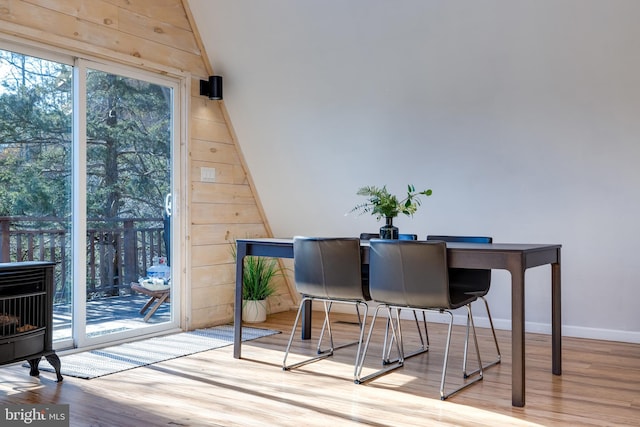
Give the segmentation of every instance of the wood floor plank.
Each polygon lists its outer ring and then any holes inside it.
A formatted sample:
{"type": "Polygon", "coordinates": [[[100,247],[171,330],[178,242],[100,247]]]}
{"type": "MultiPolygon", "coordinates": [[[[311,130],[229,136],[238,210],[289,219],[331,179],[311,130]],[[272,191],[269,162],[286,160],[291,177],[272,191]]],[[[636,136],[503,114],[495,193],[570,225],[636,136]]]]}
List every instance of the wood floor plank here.
{"type": "MultiPolygon", "coordinates": [[[[640,422],[640,345],[571,338],[563,338],[563,376],[551,375],[551,343],[549,335],[526,334],[526,407],[511,407],[511,344],[509,331],[497,331],[503,358],[502,363],[485,371],[484,380],[442,402],[438,393],[447,327],[430,323],[430,352],[407,360],[402,368],[362,385],[353,383],[354,347],[338,350],[333,357],[289,371],[280,369],[295,312],[270,315],[267,322],[256,326],[280,330],[284,333],[244,343],[241,360],[233,359],[230,346],[90,380],[66,377],[63,383],[55,383],[55,375],[44,372],[39,379],[28,377],[28,370],[19,365],[1,367],[0,397],[3,404],[38,403],[69,403],[72,426],[325,426],[329,425],[412,426],[638,426],[640,422]]],[[[462,382],[461,373],[464,327],[455,327],[447,383],[452,386],[462,382]]],[[[339,314],[333,328],[337,342],[351,340],[356,332],[352,316],[339,314]]],[[[291,355],[292,360],[315,353],[315,342],[300,342],[298,330],[291,355]]],[[[376,334],[366,366],[369,370],[378,369],[382,343],[381,334],[376,334]]],[[[478,328],[482,354],[489,360],[495,352],[489,330],[478,328]]],[[[418,344],[412,325],[409,321],[403,325],[407,349],[418,344]]],[[[314,319],[314,336],[318,337],[321,321],[314,319]]]]}

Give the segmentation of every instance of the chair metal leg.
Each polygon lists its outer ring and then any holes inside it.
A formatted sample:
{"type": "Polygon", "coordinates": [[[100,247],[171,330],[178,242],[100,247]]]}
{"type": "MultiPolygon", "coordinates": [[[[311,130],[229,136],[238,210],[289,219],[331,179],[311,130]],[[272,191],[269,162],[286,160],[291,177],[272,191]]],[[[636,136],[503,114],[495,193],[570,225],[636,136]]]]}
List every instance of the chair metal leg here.
{"type": "Polygon", "coordinates": [[[452,312],[445,310],[441,311],[442,313],[446,312],[450,315],[450,319],[443,365],[443,369],[441,381],[440,392],[441,400],[444,400],[456,393],[483,379],[483,370],[476,333],[470,305],[466,305],[468,316],[468,321],[470,321],[473,334],[477,357],[477,361],[479,367],[478,371],[479,375],[474,379],[468,382],[448,393],[445,393],[445,381],[448,362],[448,358],[453,322],[453,316],[452,312]]]}
{"type": "MultiPolygon", "coordinates": [[[[333,337],[331,329],[330,316],[330,310],[333,303],[324,301],[323,304],[325,315],[325,319],[322,326],[326,325],[326,329],[328,333],[329,339],[329,348],[328,352],[332,354],[334,349],[334,344],[333,337]]],[[[320,354],[325,353],[320,350],[321,345],[321,341],[319,341],[317,347],[317,353],[320,354]]]]}
{"type": "Polygon", "coordinates": [[[429,340],[427,326],[426,315],[424,311],[421,311],[423,319],[422,319],[424,327],[424,338],[423,336],[419,321],[417,315],[417,310],[413,310],[413,313],[419,337],[421,344],[419,348],[408,354],[404,354],[405,359],[421,354],[429,350],[429,340]]]}
{"type": "MultiPolygon", "coordinates": [[[[404,360],[402,353],[401,345],[402,341],[401,332],[399,328],[400,321],[399,310],[397,310],[397,328],[393,318],[391,308],[383,304],[379,304],[374,313],[369,330],[369,332],[360,357],[359,363],[355,372],[354,383],[358,384],[362,384],[384,374],[403,366],[404,360]],[[386,328],[391,328],[391,338],[398,337],[390,341],[389,345],[395,342],[397,351],[400,357],[390,364],[383,363],[384,368],[362,377],[362,372],[373,331],[375,327],[375,322],[378,316],[379,312],[383,307],[387,310],[387,324],[386,328]]],[[[386,352],[386,349],[383,349],[383,360],[386,352]]],[[[385,341],[388,334],[385,330],[385,341]]]]}
{"type": "MultiPolygon", "coordinates": [[[[311,300],[311,298],[303,298],[301,301],[292,330],[285,352],[283,363],[283,370],[289,370],[312,362],[329,357],[333,354],[332,350],[316,357],[311,358],[294,364],[288,365],[286,363],[296,330],[301,316],[302,309],[304,304],[307,300],[311,300]]],[[[325,305],[325,323],[326,321],[327,311],[325,305]]]]}
{"type": "MultiPolygon", "coordinates": [[[[332,335],[330,335],[330,349],[324,350],[321,348],[322,342],[324,338],[325,330],[331,331],[330,330],[328,323],[330,319],[330,311],[332,307],[333,301],[328,301],[328,310],[326,306],[324,311],[329,312],[325,317],[318,341],[317,348],[317,354],[323,354],[328,351],[332,351],[343,348],[359,344],[359,341],[354,341],[336,346],[334,346],[333,339],[332,335]]],[[[361,328],[363,323],[362,318],[358,304],[355,304],[359,327],[361,328]]]]}
{"type": "Polygon", "coordinates": [[[422,312],[423,322],[425,332],[426,346],[428,347],[430,345],[428,331],[426,316],[426,314],[424,311],[422,312]]]}
{"type": "Polygon", "coordinates": [[[488,303],[484,296],[480,298],[484,301],[484,302],[487,312],[495,345],[496,346],[497,358],[494,362],[492,362],[485,366],[492,366],[501,362],[501,354],[493,322],[488,303]]]}
{"type": "MultiPolygon", "coordinates": [[[[364,335],[366,327],[366,320],[368,312],[368,306],[366,303],[362,303],[364,310],[363,317],[361,322],[359,322],[360,330],[355,362],[354,367],[354,379],[357,374],[360,366],[361,366],[361,356],[363,359],[364,355],[362,352],[362,344],[364,339],[364,335]]],[[[356,304],[356,308],[358,312],[359,321],[360,319],[360,314],[358,308],[359,304],[356,304]]]]}
{"type": "Polygon", "coordinates": [[[332,356],[335,350],[344,347],[358,344],[354,365],[356,370],[360,361],[360,357],[361,347],[364,336],[364,332],[366,325],[366,319],[368,308],[367,304],[363,302],[339,301],[342,303],[356,305],[359,318],[360,312],[359,307],[361,304],[364,310],[362,321],[360,323],[359,340],[354,342],[338,346],[334,346],[333,338],[331,329],[330,318],[331,301],[323,300],[324,304],[325,318],[322,333],[323,336],[325,329],[329,337],[330,347],[328,350],[320,350],[320,346],[322,338],[321,335],[317,348],[317,352],[318,356],[307,359],[293,364],[287,365],[287,360],[293,340],[301,315],[304,304],[307,300],[314,300],[305,296],[301,301],[286,349],[283,361],[283,370],[289,370],[332,356]]]}
{"type": "MultiPolygon", "coordinates": [[[[362,354],[358,368],[357,368],[354,382],[357,384],[362,384],[398,368],[403,366],[405,360],[402,331],[400,316],[400,308],[386,306],[388,317],[388,326],[391,330],[391,335],[395,340],[396,346],[398,349],[399,357],[393,365],[389,365],[366,376],[362,376],[362,371],[372,334],[379,311],[383,305],[379,305],[376,309],[372,321],[367,339],[364,345],[362,354]],[[395,320],[391,310],[392,307],[395,311],[395,320]]],[[[479,369],[479,376],[448,393],[445,392],[445,385],[453,323],[453,313],[448,310],[440,310],[440,313],[447,313],[450,317],[444,357],[440,388],[440,396],[443,401],[452,395],[483,379],[483,372],[482,365],[476,333],[475,326],[471,312],[471,307],[467,304],[466,308],[474,341],[479,369]]]]}
{"type": "MultiPolygon", "coordinates": [[[[321,330],[318,341],[317,352],[319,354],[324,353],[322,352],[320,347],[322,342],[324,338],[324,334],[327,327],[327,323],[326,316],[325,317],[321,330]]],[[[331,303],[329,303],[329,312],[331,308],[331,303]]]]}
{"type": "MultiPolygon", "coordinates": [[[[421,311],[423,319],[422,319],[424,327],[424,338],[423,336],[419,321],[417,315],[417,310],[413,310],[413,313],[418,333],[419,338],[421,343],[420,347],[410,353],[404,355],[404,360],[418,355],[429,351],[429,339],[427,326],[426,315],[424,311],[421,311]]],[[[397,359],[391,360],[390,358],[391,348],[391,344],[387,347],[387,339],[388,335],[389,323],[387,323],[387,327],[383,349],[387,349],[386,353],[383,352],[385,355],[383,359],[383,364],[389,364],[397,362],[397,359]]],[[[393,343],[393,335],[390,342],[393,343]]]]}
{"type": "Polygon", "coordinates": [[[387,318],[385,329],[385,333],[384,337],[382,355],[382,365],[393,363],[390,359],[391,347],[394,341],[392,341],[396,338],[392,335],[390,337],[391,323],[392,319],[388,317],[387,318]]]}
{"type": "MultiPolygon", "coordinates": [[[[483,296],[479,296],[484,302],[488,316],[495,346],[497,355],[497,358],[491,362],[484,365],[482,369],[486,369],[493,366],[501,363],[501,354],[496,334],[487,300],[483,296]]],[[[467,326],[465,346],[464,352],[463,367],[463,371],[465,378],[469,377],[478,373],[479,369],[469,372],[466,371],[467,352],[468,347],[469,329],[469,319],[467,319],[467,326]]]]}
{"type": "MultiPolygon", "coordinates": [[[[321,341],[318,342],[317,350],[317,354],[323,354],[328,351],[330,353],[326,356],[332,355],[336,349],[337,350],[357,344],[358,345],[354,364],[354,376],[357,371],[359,365],[362,343],[364,338],[364,334],[366,326],[366,320],[368,312],[368,305],[363,302],[342,302],[346,304],[354,304],[356,308],[356,312],[358,317],[359,333],[358,340],[336,346],[334,344],[330,322],[330,311],[332,304],[331,300],[330,302],[324,301],[325,313],[325,322],[327,331],[330,338],[330,349],[325,351],[321,350],[321,341]],[[360,313],[360,306],[361,304],[364,310],[362,317],[360,313]]],[[[309,361],[317,360],[320,358],[314,358],[309,361]]]]}
{"type": "Polygon", "coordinates": [[[468,351],[469,337],[470,321],[470,317],[471,316],[467,315],[466,324],[466,329],[464,346],[463,361],[463,367],[462,365],[463,373],[463,377],[466,378],[470,376],[472,374],[467,373],[467,363],[468,351]]]}

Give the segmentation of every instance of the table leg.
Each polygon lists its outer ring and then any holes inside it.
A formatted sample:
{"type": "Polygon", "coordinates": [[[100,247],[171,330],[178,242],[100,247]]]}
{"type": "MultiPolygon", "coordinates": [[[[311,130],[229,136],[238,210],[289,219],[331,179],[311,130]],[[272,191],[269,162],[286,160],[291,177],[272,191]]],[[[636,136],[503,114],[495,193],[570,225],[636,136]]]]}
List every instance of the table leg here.
{"type": "Polygon", "coordinates": [[[244,259],[248,250],[245,242],[236,242],[236,281],[235,292],[234,315],[234,347],[233,354],[236,359],[241,358],[242,318],[242,304],[243,282],[244,259]]]}
{"type": "Polygon", "coordinates": [[[512,281],[512,405],[518,407],[523,407],[525,404],[525,311],[524,313],[525,301],[524,283],[525,271],[523,266],[522,268],[511,271],[512,281]]]}
{"type": "Polygon", "coordinates": [[[560,249],[558,249],[557,262],[551,265],[552,281],[552,371],[554,375],[562,375],[562,353],[561,346],[562,334],[561,311],[561,274],[560,253],[560,249]]]}
{"type": "Polygon", "coordinates": [[[302,320],[302,324],[301,339],[306,340],[311,339],[312,315],[312,303],[310,300],[306,300],[303,306],[302,320]]]}

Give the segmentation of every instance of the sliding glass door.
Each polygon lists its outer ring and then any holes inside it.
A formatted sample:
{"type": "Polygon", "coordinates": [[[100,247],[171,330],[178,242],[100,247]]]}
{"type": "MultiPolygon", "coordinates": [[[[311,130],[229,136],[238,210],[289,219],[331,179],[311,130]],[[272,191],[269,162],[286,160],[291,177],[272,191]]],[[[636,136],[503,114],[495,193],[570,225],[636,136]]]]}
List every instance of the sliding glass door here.
{"type": "Polygon", "coordinates": [[[28,49],[2,50],[0,45],[0,219],[0,262],[47,260],[56,261],[56,286],[54,306],[54,344],[56,348],[80,347],[178,328],[177,293],[179,282],[171,273],[178,258],[172,246],[171,223],[176,221],[175,209],[171,209],[171,195],[177,173],[174,167],[177,150],[179,85],[177,81],[128,68],[36,52],[28,49]],[[164,291],[170,296],[148,317],[153,305],[141,313],[150,297],[147,287],[164,291]],[[157,277],[149,281],[149,272],[157,277]]]}

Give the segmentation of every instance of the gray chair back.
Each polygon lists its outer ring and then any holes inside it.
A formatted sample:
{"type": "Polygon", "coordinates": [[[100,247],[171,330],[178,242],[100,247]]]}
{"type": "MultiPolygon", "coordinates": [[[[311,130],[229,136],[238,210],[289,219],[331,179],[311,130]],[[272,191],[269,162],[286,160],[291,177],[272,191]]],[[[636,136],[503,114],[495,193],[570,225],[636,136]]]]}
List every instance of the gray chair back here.
{"type": "MultiPolygon", "coordinates": [[[[361,233],[360,235],[360,239],[363,240],[370,240],[376,238],[380,238],[380,237],[379,233],[361,233]]],[[[415,234],[402,234],[402,233],[398,235],[398,239],[401,240],[417,240],[418,236],[415,234]]]]}
{"type": "Polygon", "coordinates": [[[380,238],[380,237],[379,233],[361,233],[359,237],[360,237],[361,240],[370,240],[376,238],[380,238]]]}
{"type": "Polygon", "coordinates": [[[361,276],[361,265],[360,242],[359,238],[329,238],[296,236],[293,243],[294,249],[294,269],[295,285],[298,292],[304,295],[319,298],[353,300],[367,300],[363,288],[361,276]]]}
{"type": "Polygon", "coordinates": [[[399,234],[398,240],[417,240],[417,235],[415,234],[399,234]]]}
{"type": "MultiPolygon", "coordinates": [[[[452,268],[448,270],[452,287],[463,292],[475,292],[479,297],[487,294],[490,288],[491,280],[491,270],[487,269],[462,269],[452,268]]],[[[458,242],[461,243],[492,243],[492,237],[482,236],[461,236],[439,235],[428,235],[426,240],[431,241],[458,242]]]]}
{"type": "Polygon", "coordinates": [[[445,242],[435,242],[404,240],[386,240],[372,239],[370,243],[370,292],[373,300],[391,305],[420,308],[441,308],[446,309],[453,308],[450,299],[446,246],[445,242]]]}
{"type": "Polygon", "coordinates": [[[492,237],[484,236],[472,236],[438,235],[428,235],[426,240],[436,240],[448,242],[471,243],[492,243],[492,237]]]}

